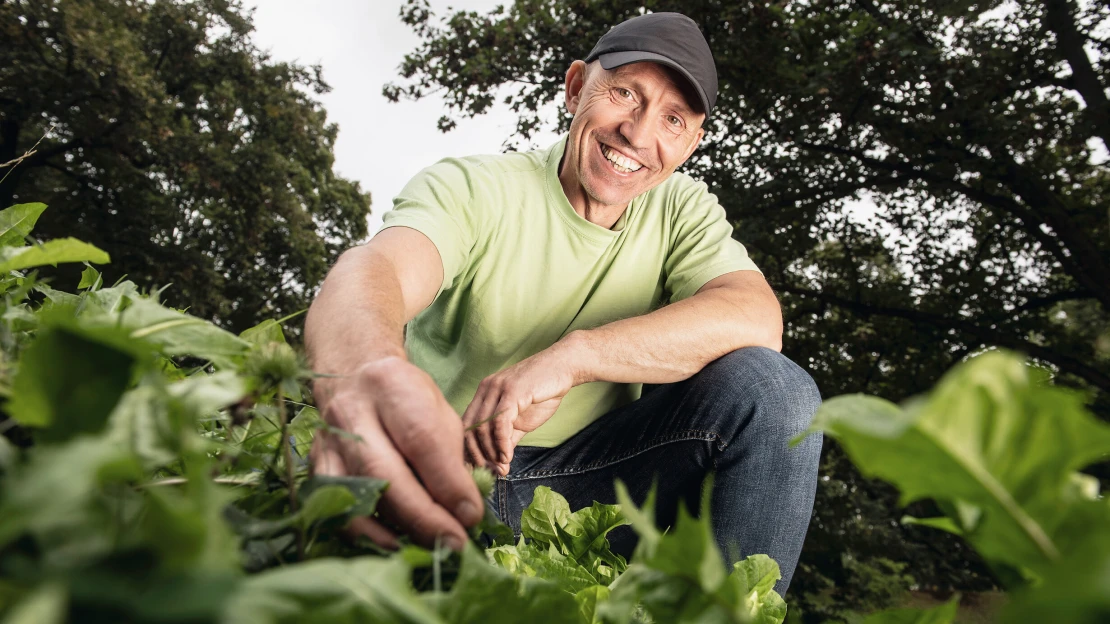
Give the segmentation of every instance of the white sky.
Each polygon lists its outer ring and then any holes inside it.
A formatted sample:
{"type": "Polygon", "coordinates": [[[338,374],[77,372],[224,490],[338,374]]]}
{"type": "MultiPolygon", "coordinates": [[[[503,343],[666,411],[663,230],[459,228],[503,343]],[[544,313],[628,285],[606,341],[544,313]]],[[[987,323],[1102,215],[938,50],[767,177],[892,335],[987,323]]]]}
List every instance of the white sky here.
{"type": "MultiPolygon", "coordinates": [[[[445,134],[438,131],[435,124],[444,111],[442,100],[433,96],[414,102],[389,103],[381,94],[383,84],[399,80],[398,68],[405,53],[415,50],[420,40],[398,17],[403,0],[319,0],[309,3],[286,0],[257,0],[246,4],[254,7],[255,43],[278,60],[322,65],[324,79],[333,90],[320,98],[330,120],[339,123],[335,169],[341,176],[358,181],[372,194],[372,214],[368,223],[371,236],[381,226],[381,215],[392,206],[392,199],[417,171],[445,157],[498,152],[515,127],[515,115],[503,106],[475,119],[462,119],[454,130],[445,134]]],[[[444,15],[449,8],[487,12],[508,0],[429,0],[435,16],[444,15]]],[[[536,136],[535,143],[544,147],[556,139],[553,134],[536,136]]]]}

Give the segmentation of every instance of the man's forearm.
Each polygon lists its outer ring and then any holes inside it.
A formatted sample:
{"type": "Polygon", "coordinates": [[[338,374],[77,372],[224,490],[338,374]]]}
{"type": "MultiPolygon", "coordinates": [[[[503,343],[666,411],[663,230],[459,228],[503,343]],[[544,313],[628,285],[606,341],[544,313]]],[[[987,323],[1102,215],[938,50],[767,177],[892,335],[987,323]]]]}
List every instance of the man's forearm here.
{"type": "MultiPolygon", "coordinates": [[[[364,362],[390,356],[405,357],[403,342],[404,310],[401,286],[395,272],[387,259],[364,246],[347,251],[327,275],[319,293],[309,309],[305,324],[305,346],[310,365],[315,372],[329,374],[347,374],[364,362]]],[[[317,381],[317,388],[328,385],[325,378],[317,381]]]]}
{"type": "Polygon", "coordinates": [[[641,316],[620,320],[589,330],[576,330],[554,346],[575,370],[577,383],[600,381],[624,383],[669,383],[686,379],[699,371],[708,363],[736,349],[747,346],[763,346],[777,350],[781,348],[781,311],[772,293],[754,295],[727,288],[714,288],[641,316]]]}

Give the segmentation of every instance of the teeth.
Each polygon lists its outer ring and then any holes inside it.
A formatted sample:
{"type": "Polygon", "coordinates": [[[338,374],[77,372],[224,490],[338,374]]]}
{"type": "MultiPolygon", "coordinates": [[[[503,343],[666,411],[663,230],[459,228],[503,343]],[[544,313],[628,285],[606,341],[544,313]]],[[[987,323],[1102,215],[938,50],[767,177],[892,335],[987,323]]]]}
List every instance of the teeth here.
{"type": "Polygon", "coordinates": [[[611,149],[603,145],[602,150],[606,159],[613,163],[619,172],[626,173],[636,171],[640,169],[643,165],[622,155],[611,149]]]}

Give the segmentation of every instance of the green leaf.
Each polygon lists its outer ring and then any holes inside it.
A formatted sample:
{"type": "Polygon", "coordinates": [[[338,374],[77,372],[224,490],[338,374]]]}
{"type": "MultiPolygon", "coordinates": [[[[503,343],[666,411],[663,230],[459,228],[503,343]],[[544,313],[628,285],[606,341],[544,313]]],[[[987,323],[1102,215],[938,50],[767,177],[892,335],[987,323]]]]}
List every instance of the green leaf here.
{"type": "Polygon", "coordinates": [[[401,558],[362,557],[351,559],[320,559],[261,572],[245,579],[227,605],[223,621],[250,624],[317,622],[388,622],[420,624],[435,624],[443,621],[418,599],[410,583],[411,569],[401,558]]]}
{"type": "Polygon", "coordinates": [[[839,441],[864,475],[889,481],[901,490],[903,504],[934,497],[965,536],[986,559],[1040,572],[1061,557],[1061,543],[1070,537],[1059,531],[1078,495],[1071,484],[1076,470],[1110,454],[1110,426],[1100,423],[1085,411],[1083,397],[1072,391],[1036,383],[1028,368],[1018,356],[1002,352],[989,352],[951,370],[930,395],[904,410],[881,399],[859,396],[838,397],[824,403],[817,414],[812,429],[827,432],[839,441]]]}
{"type": "MultiPolygon", "coordinates": [[[[708,512],[709,496],[704,494],[700,518],[694,519],[684,506],[680,506],[676,523],[668,533],[660,534],[654,524],[650,507],[654,498],[654,486],[650,492],[644,509],[637,508],[622,482],[616,483],[618,501],[641,537],[628,570],[613,583],[611,600],[598,609],[599,616],[605,622],[628,622],[634,605],[639,603],[655,621],[683,623],[716,622],[757,622],[761,624],[781,624],[786,615],[786,605],[773,588],[779,577],[778,564],[764,555],[756,555],[733,565],[732,573],[726,576],[723,561],[714,541],[708,512]]],[[[711,480],[707,480],[705,493],[711,490],[711,480]]]]}
{"type": "Polygon", "coordinates": [[[559,537],[556,527],[565,527],[571,520],[571,512],[566,499],[546,486],[540,486],[535,489],[533,499],[527,508],[522,512],[521,523],[521,532],[524,537],[537,541],[542,544],[559,543],[559,537]]]}
{"type": "MultiPolygon", "coordinates": [[[[931,609],[917,609],[905,608],[885,610],[871,615],[864,620],[862,624],[950,624],[954,622],[957,612],[960,596],[957,594],[947,602],[931,609]]],[[[1039,621],[1037,620],[1025,620],[1029,621],[1039,621]]]]}
{"type": "Polygon", "coordinates": [[[118,324],[128,330],[133,338],[141,338],[159,347],[162,353],[167,356],[190,355],[209,360],[221,368],[229,368],[234,366],[232,358],[246,353],[250,346],[247,342],[207,321],[169,309],[148,298],[130,298],[130,303],[119,317],[118,324]]]}
{"type": "Polygon", "coordinates": [[[96,433],[103,429],[111,412],[131,380],[132,369],[137,360],[134,354],[63,327],[51,327],[41,331],[31,346],[23,352],[12,387],[8,410],[13,419],[26,426],[40,428],[39,437],[44,441],[62,441],[83,433],[96,433]]]}
{"type": "Polygon", "coordinates": [[[356,498],[347,487],[335,485],[326,485],[314,489],[303,501],[303,506],[297,513],[299,524],[305,528],[318,521],[344,514],[356,504],[356,498]]]}
{"type": "Polygon", "coordinates": [[[25,239],[33,229],[38,219],[48,206],[42,203],[26,203],[12,206],[0,211],[0,247],[17,246],[23,245],[25,239]]]}
{"type": "Polygon", "coordinates": [[[606,536],[610,531],[620,526],[628,525],[632,522],[622,514],[620,506],[602,504],[595,501],[592,506],[575,511],[572,515],[566,531],[570,538],[566,545],[572,558],[581,563],[596,557],[610,566],[618,573],[623,572],[627,565],[623,557],[612,552],[606,536]]]}
{"type": "Polygon", "coordinates": [[[589,624],[602,621],[595,617],[598,604],[606,601],[610,595],[610,591],[608,587],[601,585],[594,585],[583,589],[575,594],[575,600],[579,607],[579,611],[583,621],[589,624]]]}
{"type": "Polygon", "coordinates": [[[0,434],[0,474],[10,471],[15,465],[18,455],[18,449],[5,437],[0,434]]]}
{"type": "Polygon", "coordinates": [[[38,587],[28,596],[15,605],[3,620],[3,624],[61,624],[66,621],[67,601],[67,595],[64,587],[56,583],[50,583],[38,587]]]}
{"type": "Polygon", "coordinates": [[[86,436],[61,444],[40,445],[27,450],[27,461],[3,476],[0,487],[4,495],[0,503],[0,547],[26,533],[35,536],[38,543],[50,547],[45,555],[49,557],[55,551],[63,551],[65,566],[79,567],[86,559],[95,558],[110,551],[120,537],[114,529],[116,520],[128,507],[125,503],[139,495],[135,494],[122,500],[105,497],[104,491],[108,486],[139,480],[143,474],[137,459],[126,449],[108,440],[86,436]]]}
{"type": "Polygon", "coordinates": [[[783,598],[774,591],[775,584],[781,577],[779,566],[773,559],[763,554],[755,554],[735,563],[725,585],[726,589],[722,594],[729,603],[741,604],[741,612],[750,614],[752,624],[777,624],[784,621],[787,611],[787,606],[783,598]]]}
{"type": "Polygon", "coordinates": [[[253,345],[260,346],[272,342],[286,342],[281,326],[278,322],[272,319],[268,319],[255,326],[247,329],[240,333],[239,337],[245,341],[253,345]]]}
{"type": "Polygon", "coordinates": [[[559,551],[555,544],[542,545],[537,542],[502,547],[499,554],[494,554],[495,561],[502,567],[518,575],[541,578],[554,583],[564,590],[572,594],[591,586],[598,584],[597,579],[586,569],[559,551]]]}
{"type": "Polygon", "coordinates": [[[0,273],[46,265],[56,265],[60,263],[87,262],[102,264],[110,262],[110,257],[106,252],[92,245],[73,238],[64,238],[47,241],[41,244],[13,250],[9,253],[3,253],[3,260],[0,264],[0,273]]]}
{"type": "Polygon", "coordinates": [[[141,525],[146,542],[159,552],[163,567],[186,572],[193,570],[235,570],[239,564],[238,541],[223,518],[223,509],[235,498],[229,491],[216,485],[208,476],[204,462],[193,461],[189,464],[186,481],[181,490],[169,487],[149,487],[144,490],[146,503],[141,525]]]}
{"type": "Polygon", "coordinates": [[[957,522],[948,517],[918,518],[910,516],[902,516],[901,523],[908,525],[913,525],[924,526],[951,533],[962,537],[963,533],[957,522]]]}
{"type": "Polygon", "coordinates": [[[346,510],[351,516],[368,516],[374,513],[381,496],[388,487],[388,481],[371,477],[333,476],[315,475],[303,482],[299,490],[301,497],[313,495],[318,489],[329,489],[337,487],[347,490],[351,497],[351,502],[346,510]]]}
{"type": "Polygon", "coordinates": [[[78,285],[78,289],[89,289],[96,290],[101,283],[101,274],[95,269],[88,265],[82,272],[80,281],[78,285]]]}
{"type": "Polygon", "coordinates": [[[317,409],[313,407],[303,407],[290,422],[288,431],[292,437],[295,450],[300,457],[308,457],[315,434],[323,422],[317,409]]]}
{"type": "Polygon", "coordinates": [[[110,288],[103,288],[93,291],[88,291],[81,295],[78,308],[81,315],[94,315],[98,314],[109,315],[115,315],[121,310],[124,303],[129,298],[138,296],[138,289],[132,281],[125,281],[110,288]]]}
{"type": "Polygon", "coordinates": [[[459,575],[450,593],[425,595],[425,601],[438,611],[443,620],[452,624],[475,623],[495,624],[525,622],[532,624],[567,624],[579,622],[579,609],[574,597],[549,581],[528,577],[515,577],[508,572],[487,562],[486,558],[469,543],[462,553],[462,563],[459,575]]]}
{"type": "Polygon", "coordinates": [[[1012,594],[999,619],[1004,624],[1018,624],[1026,622],[1051,622],[1055,624],[1092,624],[1110,621],[1110,529],[1110,499],[1104,498],[1077,503],[1061,532],[1071,534],[1073,542],[1068,549],[1071,554],[1043,574],[1043,583],[1026,587],[1012,594]]]}

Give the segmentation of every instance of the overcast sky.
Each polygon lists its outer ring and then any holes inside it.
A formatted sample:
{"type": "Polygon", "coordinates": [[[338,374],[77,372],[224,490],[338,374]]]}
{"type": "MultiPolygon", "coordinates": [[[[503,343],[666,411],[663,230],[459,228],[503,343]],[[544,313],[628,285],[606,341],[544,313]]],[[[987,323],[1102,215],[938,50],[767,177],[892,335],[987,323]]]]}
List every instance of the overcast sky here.
{"type": "MultiPolygon", "coordinates": [[[[340,175],[360,182],[372,195],[371,235],[380,227],[382,213],[391,207],[393,198],[417,171],[445,157],[498,152],[515,127],[515,117],[505,106],[476,119],[461,120],[455,130],[445,134],[436,130],[436,122],[444,111],[442,100],[432,97],[415,102],[389,103],[381,94],[383,84],[397,79],[399,66],[405,53],[414,50],[420,41],[398,17],[403,0],[320,0],[310,3],[287,0],[254,1],[255,40],[261,49],[268,49],[276,60],[297,61],[306,65],[319,63],[332,91],[320,98],[330,120],[339,123],[335,168],[340,175]]],[[[445,15],[447,7],[487,12],[508,0],[429,0],[435,15],[445,15]]],[[[537,143],[544,146],[555,140],[554,134],[537,137],[537,143]]]]}

